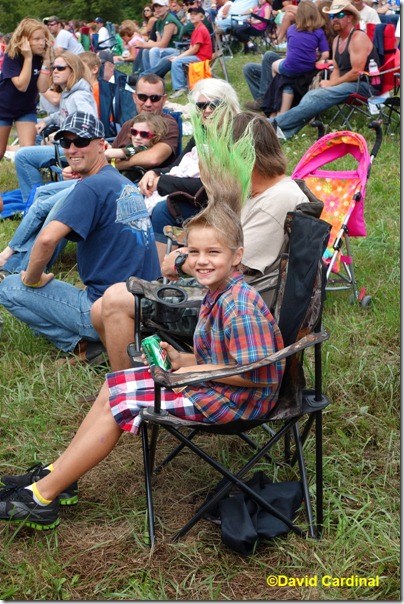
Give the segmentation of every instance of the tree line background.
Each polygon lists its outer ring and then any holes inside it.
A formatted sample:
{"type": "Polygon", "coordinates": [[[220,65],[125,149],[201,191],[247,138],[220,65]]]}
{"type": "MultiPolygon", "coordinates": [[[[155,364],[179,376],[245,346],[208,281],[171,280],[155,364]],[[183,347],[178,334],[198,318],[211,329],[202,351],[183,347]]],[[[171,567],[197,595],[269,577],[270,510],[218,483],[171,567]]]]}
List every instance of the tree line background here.
{"type": "Polygon", "coordinates": [[[135,0],[129,3],[125,0],[46,0],[29,0],[0,0],[0,31],[4,33],[12,32],[20,21],[25,17],[32,17],[42,19],[51,15],[55,15],[62,19],[78,19],[92,22],[98,15],[108,21],[119,24],[125,19],[131,19],[138,20],[142,13],[142,9],[148,0],[135,0]]]}

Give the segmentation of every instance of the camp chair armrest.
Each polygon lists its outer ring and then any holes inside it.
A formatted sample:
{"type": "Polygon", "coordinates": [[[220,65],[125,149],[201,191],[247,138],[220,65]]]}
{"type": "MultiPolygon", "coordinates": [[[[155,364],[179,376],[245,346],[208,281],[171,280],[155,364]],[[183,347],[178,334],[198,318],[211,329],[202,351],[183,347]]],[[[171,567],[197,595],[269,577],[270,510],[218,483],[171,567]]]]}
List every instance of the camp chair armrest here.
{"type": "Polygon", "coordinates": [[[268,19],[264,17],[257,14],[251,13],[251,17],[258,20],[263,22],[269,25],[273,23],[274,23],[274,19],[275,18],[271,17],[268,19]]]}
{"type": "Polygon", "coordinates": [[[159,281],[154,281],[150,282],[133,276],[128,278],[126,285],[129,292],[136,296],[145,297],[150,300],[172,308],[190,308],[199,307],[206,293],[207,289],[200,286],[178,286],[175,281],[165,284],[159,281]]]}
{"type": "Polygon", "coordinates": [[[312,333],[305,336],[298,341],[258,361],[244,365],[231,366],[225,369],[221,369],[202,372],[194,372],[178,374],[168,372],[159,367],[155,366],[150,367],[151,373],[154,381],[163,386],[171,388],[180,387],[237,375],[271,364],[297,353],[307,348],[323,342],[329,338],[329,335],[325,330],[317,333],[312,333]]]}

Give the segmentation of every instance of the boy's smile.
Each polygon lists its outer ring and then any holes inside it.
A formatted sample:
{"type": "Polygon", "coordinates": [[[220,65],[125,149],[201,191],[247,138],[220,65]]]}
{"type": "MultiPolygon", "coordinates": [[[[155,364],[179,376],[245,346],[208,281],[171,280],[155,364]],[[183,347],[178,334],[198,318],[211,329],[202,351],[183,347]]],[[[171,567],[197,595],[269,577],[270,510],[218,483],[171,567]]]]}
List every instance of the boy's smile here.
{"type": "Polygon", "coordinates": [[[234,251],[221,241],[216,230],[211,227],[196,227],[190,230],[188,237],[188,266],[201,285],[208,287],[211,292],[216,291],[226,280],[241,262],[243,251],[241,247],[234,251]]]}

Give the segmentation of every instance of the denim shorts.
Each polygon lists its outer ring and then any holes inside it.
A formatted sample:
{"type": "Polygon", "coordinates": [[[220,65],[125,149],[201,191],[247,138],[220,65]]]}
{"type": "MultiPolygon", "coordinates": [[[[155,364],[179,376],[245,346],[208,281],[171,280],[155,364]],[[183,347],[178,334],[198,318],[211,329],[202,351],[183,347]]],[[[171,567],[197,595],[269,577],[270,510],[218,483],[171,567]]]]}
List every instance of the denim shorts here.
{"type": "Polygon", "coordinates": [[[278,70],[279,74],[288,77],[297,77],[302,74],[292,72],[284,68],[285,59],[284,59],[279,63],[278,68],[278,70]]]}
{"type": "Polygon", "coordinates": [[[12,126],[14,122],[32,122],[37,123],[37,116],[34,112],[30,114],[26,114],[18,118],[0,119],[0,127],[5,126],[12,126]]]}

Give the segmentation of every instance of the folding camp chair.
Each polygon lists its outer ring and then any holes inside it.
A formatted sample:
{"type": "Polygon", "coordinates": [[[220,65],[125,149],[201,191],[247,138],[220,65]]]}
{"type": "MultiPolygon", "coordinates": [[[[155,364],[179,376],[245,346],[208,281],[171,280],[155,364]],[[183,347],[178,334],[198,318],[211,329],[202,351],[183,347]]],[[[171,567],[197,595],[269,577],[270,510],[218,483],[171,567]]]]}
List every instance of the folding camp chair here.
{"type": "Polygon", "coordinates": [[[209,372],[175,375],[154,367],[150,367],[155,383],[155,409],[148,408],[141,411],[143,452],[150,545],[155,543],[152,478],[159,426],[167,431],[181,443],[161,465],[171,461],[185,446],[198,456],[198,464],[202,459],[226,478],[218,490],[174,536],[174,541],[183,536],[224,498],[235,485],[260,507],[284,523],[286,532],[291,529],[300,536],[320,537],[323,519],[322,434],[322,411],[330,402],[322,392],[321,373],[321,343],[329,337],[320,327],[324,287],[322,256],[329,236],[330,225],[318,219],[296,212],[288,215],[285,225],[287,251],[282,258],[278,293],[274,315],[282,332],[285,348],[265,359],[247,366],[209,372]],[[216,378],[235,375],[273,362],[281,358],[288,358],[278,402],[268,417],[252,421],[239,420],[225,425],[183,421],[160,410],[160,397],[161,387],[180,387],[216,378]],[[260,497],[246,483],[247,473],[259,462],[268,464],[268,452],[285,436],[285,464],[292,467],[298,463],[303,498],[307,516],[307,529],[303,529],[290,518],[286,517],[283,511],[260,497]],[[239,436],[252,447],[252,455],[237,472],[231,472],[209,454],[209,441],[204,440],[210,434],[222,434],[220,442],[227,436],[239,436]],[[303,446],[308,439],[313,422],[315,424],[316,474],[316,513],[314,517],[309,488],[303,446]],[[314,388],[305,389],[302,359],[302,350],[314,346],[314,388]],[[264,442],[256,442],[244,433],[255,428],[265,426],[268,422],[281,425],[276,431],[261,431],[265,436],[264,442]],[[196,437],[201,434],[206,445],[196,444],[196,437]],[[299,423],[303,418],[307,418],[303,427],[299,430],[299,423]],[[294,442],[293,455],[290,446],[290,439],[294,442]]]}
{"type": "Polygon", "coordinates": [[[265,23],[266,25],[265,29],[261,30],[257,30],[256,34],[250,36],[251,41],[256,45],[260,52],[264,53],[266,51],[271,50],[275,50],[276,40],[276,34],[277,26],[275,22],[275,18],[273,17],[266,19],[257,14],[254,14],[254,18],[265,23]]]}
{"type": "Polygon", "coordinates": [[[395,57],[396,53],[395,46],[395,29],[393,25],[381,23],[376,25],[372,24],[367,24],[367,34],[374,43],[382,62],[382,64],[379,71],[375,73],[361,72],[359,78],[365,78],[370,87],[374,78],[381,79],[382,87],[380,95],[376,96],[365,97],[357,93],[351,94],[345,102],[336,106],[336,112],[329,122],[330,126],[335,120],[340,123],[342,128],[350,130],[354,130],[351,124],[352,117],[356,114],[362,115],[369,119],[374,119],[381,113],[381,106],[391,94],[394,89],[394,75],[400,72],[400,66],[395,57]]]}

